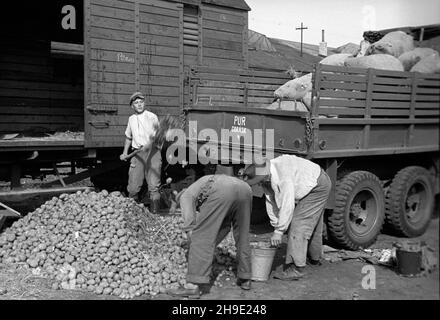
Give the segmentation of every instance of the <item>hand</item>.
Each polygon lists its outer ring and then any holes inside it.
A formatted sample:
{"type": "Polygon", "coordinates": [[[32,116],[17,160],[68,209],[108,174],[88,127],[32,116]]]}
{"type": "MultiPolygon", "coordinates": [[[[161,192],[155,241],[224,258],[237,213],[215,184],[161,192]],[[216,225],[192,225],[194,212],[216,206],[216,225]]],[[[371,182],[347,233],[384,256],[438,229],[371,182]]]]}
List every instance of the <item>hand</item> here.
{"type": "Polygon", "coordinates": [[[122,161],[126,161],[128,156],[126,153],[124,153],[120,155],[120,160],[122,161]]]}
{"type": "Polygon", "coordinates": [[[274,232],[271,238],[271,245],[274,246],[279,246],[281,244],[282,240],[282,234],[275,232],[274,232]]]}

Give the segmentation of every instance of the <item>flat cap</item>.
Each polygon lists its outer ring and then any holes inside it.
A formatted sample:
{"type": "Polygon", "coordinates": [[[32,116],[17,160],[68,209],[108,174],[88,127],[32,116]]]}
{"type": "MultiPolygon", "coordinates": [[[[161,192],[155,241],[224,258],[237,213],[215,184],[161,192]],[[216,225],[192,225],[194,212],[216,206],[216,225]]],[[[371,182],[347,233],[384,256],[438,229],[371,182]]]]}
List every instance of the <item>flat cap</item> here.
{"type": "Polygon", "coordinates": [[[136,92],[131,95],[129,104],[131,105],[133,101],[137,99],[138,98],[145,100],[145,96],[140,92],[136,92]]]}

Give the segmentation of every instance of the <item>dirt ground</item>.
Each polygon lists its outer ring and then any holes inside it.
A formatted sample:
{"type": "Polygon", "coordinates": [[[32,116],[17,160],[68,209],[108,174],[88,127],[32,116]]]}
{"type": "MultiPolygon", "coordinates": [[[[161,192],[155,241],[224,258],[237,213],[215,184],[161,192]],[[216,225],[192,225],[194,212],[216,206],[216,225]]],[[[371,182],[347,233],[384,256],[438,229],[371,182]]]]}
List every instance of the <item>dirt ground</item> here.
{"type": "MultiPolygon", "coordinates": [[[[298,281],[282,281],[271,278],[265,282],[253,282],[251,291],[244,291],[236,286],[234,277],[224,278],[222,282],[222,287],[214,286],[200,299],[217,300],[227,299],[238,300],[257,300],[261,299],[274,300],[381,300],[389,299],[394,300],[411,300],[428,299],[439,300],[439,273],[438,268],[433,272],[424,276],[409,278],[398,275],[394,270],[387,267],[375,265],[376,281],[376,289],[364,290],[361,285],[364,275],[361,270],[367,263],[357,260],[347,260],[335,262],[324,261],[321,266],[313,266],[307,267],[306,277],[298,281]]],[[[27,270],[0,264],[0,300],[100,300],[107,299],[117,300],[120,299],[112,296],[105,296],[77,290],[51,290],[51,280],[32,274],[27,270]]],[[[425,241],[434,250],[438,259],[439,245],[439,217],[433,219],[429,228],[425,234],[418,239],[425,241]]],[[[372,248],[392,248],[393,243],[400,239],[382,233],[372,248]]],[[[257,239],[267,237],[267,225],[253,226],[253,237],[257,239]]],[[[285,246],[279,249],[275,258],[273,269],[282,264],[285,246]]],[[[144,300],[168,300],[173,298],[163,293],[154,297],[147,296],[136,298],[144,300]]]]}

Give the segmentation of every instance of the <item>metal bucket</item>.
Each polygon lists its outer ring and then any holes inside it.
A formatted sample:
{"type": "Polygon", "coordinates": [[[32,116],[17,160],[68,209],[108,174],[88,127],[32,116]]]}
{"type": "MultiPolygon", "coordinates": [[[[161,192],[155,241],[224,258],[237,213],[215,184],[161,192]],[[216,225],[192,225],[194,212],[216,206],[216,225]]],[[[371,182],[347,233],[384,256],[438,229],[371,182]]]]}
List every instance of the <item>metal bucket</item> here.
{"type": "Polygon", "coordinates": [[[275,247],[266,246],[262,246],[252,246],[251,251],[252,275],[252,280],[257,281],[268,281],[276,251],[275,247]]]}
{"type": "Polygon", "coordinates": [[[422,263],[422,254],[421,243],[417,241],[406,241],[404,242],[395,244],[396,249],[396,253],[397,271],[400,275],[409,277],[418,275],[421,271],[422,263]]]}

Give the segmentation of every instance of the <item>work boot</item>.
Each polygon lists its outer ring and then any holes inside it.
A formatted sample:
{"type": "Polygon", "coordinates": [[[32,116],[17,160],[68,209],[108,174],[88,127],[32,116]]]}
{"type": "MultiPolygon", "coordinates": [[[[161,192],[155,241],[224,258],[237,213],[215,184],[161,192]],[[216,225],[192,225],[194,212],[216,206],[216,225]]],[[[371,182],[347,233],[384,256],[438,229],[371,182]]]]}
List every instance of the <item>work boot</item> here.
{"type": "Polygon", "coordinates": [[[298,267],[297,267],[292,263],[287,266],[284,271],[280,270],[275,272],[274,274],[274,278],[277,279],[289,281],[292,280],[298,280],[304,276],[304,272],[303,274],[298,267]]]}
{"type": "Polygon", "coordinates": [[[150,210],[153,214],[159,214],[160,212],[160,200],[152,200],[150,210]]]}
{"type": "Polygon", "coordinates": [[[251,280],[249,279],[243,279],[239,278],[237,281],[237,285],[241,287],[242,290],[250,290],[251,288],[251,280]]]}

